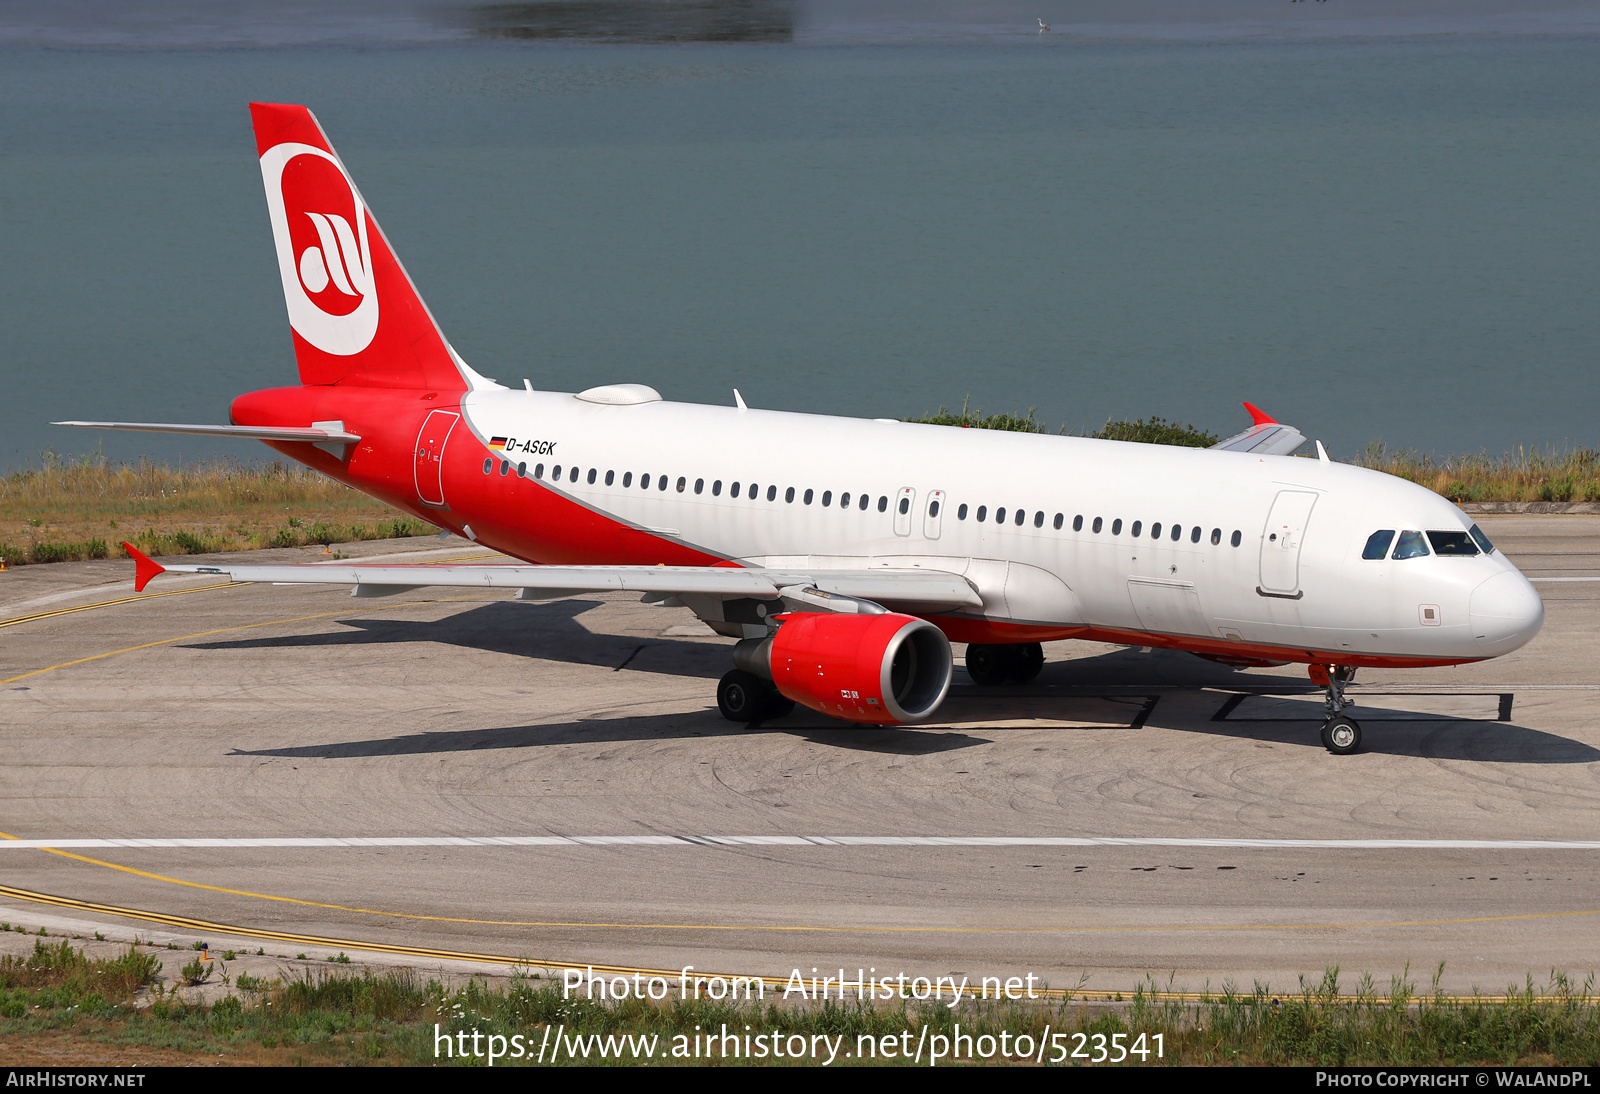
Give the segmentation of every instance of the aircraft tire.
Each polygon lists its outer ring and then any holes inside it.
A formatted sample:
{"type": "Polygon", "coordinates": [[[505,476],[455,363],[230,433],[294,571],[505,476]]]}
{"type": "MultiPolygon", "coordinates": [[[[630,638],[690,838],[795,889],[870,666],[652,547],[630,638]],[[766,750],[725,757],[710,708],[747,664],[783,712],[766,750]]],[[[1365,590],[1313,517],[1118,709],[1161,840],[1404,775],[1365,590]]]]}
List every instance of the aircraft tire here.
{"type": "Polygon", "coordinates": [[[1012,682],[1022,684],[1029,683],[1038,677],[1045,663],[1045,656],[1040,643],[1030,643],[1014,647],[1016,660],[1016,670],[1011,678],[1012,682]]]}
{"type": "Polygon", "coordinates": [[[973,683],[983,686],[994,686],[1004,684],[1013,678],[1014,657],[1011,646],[993,644],[969,644],[966,651],[965,662],[967,672],[973,683]]]}
{"type": "Polygon", "coordinates": [[[717,698],[719,710],[723,716],[730,721],[741,723],[752,723],[766,718],[772,705],[771,699],[776,694],[773,688],[759,677],[743,670],[735,669],[725,674],[718,683],[717,698]]]}
{"type": "Polygon", "coordinates": [[[1358,722],[1348,717],[1340,715],[1328,719],[1324,724],[1321,731],[1321,739],[1324,746],[1329,752],[1338,755],[1349,755],[1358,752],[1361,746],[1362,732],[1358,722]]]}

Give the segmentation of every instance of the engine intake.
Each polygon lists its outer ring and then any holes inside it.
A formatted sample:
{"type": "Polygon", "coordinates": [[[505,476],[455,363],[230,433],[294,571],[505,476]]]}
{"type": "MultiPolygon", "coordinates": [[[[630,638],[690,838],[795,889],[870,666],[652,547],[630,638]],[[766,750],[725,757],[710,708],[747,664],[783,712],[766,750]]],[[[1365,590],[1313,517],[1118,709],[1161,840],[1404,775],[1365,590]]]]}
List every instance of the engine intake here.
{"type": "Polygon", "coordinates": [[[852,722],[874,724],[910,724],[928,719],[944,701],[952,678],[953,661],[948,640],[938,628],[924,620],[901,614],[855,615],[824,613],[791,613],[776,617],[781,624],[775,635],[761,643],[773,681],[782,695],[813,710],[852,722]]]}

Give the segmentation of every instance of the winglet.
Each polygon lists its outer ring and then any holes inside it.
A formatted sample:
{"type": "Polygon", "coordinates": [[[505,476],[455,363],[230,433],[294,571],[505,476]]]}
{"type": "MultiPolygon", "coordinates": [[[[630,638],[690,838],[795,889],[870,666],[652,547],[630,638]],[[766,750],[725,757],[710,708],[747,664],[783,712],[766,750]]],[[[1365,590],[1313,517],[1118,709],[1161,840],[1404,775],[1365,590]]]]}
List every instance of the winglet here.
{"type": "Polygon", "coordinates": [[[167,571],[164,567],[154,561],[127,542],[120,544],[136,564],[135,592],[142,592],[150,581],[156,576],[167,571]]]}
{"type": "Polygon", "coordinates": [[[1252,417],[1254,425],[1273,424],[1279,424],[1274,419],[1249,402],[1244,402],[1243,405],[1252,417]]]}

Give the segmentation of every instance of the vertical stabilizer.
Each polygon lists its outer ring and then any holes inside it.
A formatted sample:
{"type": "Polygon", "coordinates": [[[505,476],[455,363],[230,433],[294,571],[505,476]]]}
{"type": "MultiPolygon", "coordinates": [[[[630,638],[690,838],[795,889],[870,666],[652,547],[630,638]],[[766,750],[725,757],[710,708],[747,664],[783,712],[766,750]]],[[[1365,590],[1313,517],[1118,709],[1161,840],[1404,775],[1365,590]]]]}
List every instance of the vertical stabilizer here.
{"type": "Polygon", "coordinates": [[[250,104],[278,262],[301,380],[306,385],[346,384],[460,391],[482,381],[455,356],[314,116],[304,105],[250,104]]]}

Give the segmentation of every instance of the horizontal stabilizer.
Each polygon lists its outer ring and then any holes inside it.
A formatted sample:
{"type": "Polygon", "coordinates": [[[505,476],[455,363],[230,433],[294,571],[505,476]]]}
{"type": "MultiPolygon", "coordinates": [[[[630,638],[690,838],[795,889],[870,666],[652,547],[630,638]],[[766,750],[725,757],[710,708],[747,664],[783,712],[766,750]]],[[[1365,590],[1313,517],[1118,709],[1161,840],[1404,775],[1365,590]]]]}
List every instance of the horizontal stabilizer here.
{"type": "Polygon", "coordinates": [[[350,444],[359,441],[361,437],[338,428],[316,427],[283,427],[83,421],[63,421],[50,424],[62,426],[194,435],[244,438],[249,439],[350,444]]]}

